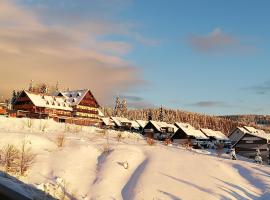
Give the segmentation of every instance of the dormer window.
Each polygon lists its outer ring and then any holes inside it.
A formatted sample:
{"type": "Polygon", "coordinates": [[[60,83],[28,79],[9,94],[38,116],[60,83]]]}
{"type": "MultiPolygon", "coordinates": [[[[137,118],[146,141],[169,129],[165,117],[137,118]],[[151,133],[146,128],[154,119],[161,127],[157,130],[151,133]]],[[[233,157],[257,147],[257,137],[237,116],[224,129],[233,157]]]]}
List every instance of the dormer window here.
{"type": "Polygon", "coordinates": [[[72,97],[72,94],[70,94],[69,97],[72,97]]]}
{"type": "Polygon", "coordinates": [[[58,106],[61,106],[60,102],[59,104],[58,102],[58,106]]]}
{"type": "Polygon", "coordinates": [[[81,96],[81,93],[79,91],[77,94],[77,97],[81,96]]]}
{"type": "Polygon", "coordinates": [[[46,104],[49,105],[50,104],[49,101],[46,101],[46,104]]]}
{"type": "Polygon", "coordinates": [[[46,96],[42,95],[42,99],[45,99],[45,97],[46,96]]]}
{"type": "Polygon", "coordinates": [[[53,101],[52,105],[55,105],[55,101],[53,101]]]}
{"type": "Polygon", "coordinates": [[[74,97],[72,101],[74,103],[76,101],[74,97]]]}

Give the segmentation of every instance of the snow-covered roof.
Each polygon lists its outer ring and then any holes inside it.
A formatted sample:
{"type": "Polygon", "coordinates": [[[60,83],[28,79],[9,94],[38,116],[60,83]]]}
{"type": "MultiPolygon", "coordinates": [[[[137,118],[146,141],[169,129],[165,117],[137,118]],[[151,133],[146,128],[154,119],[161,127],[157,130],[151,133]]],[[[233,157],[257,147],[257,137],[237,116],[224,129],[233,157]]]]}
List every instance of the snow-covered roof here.
{"type": "Polygon", "coordinates": [[[129,119],[122,117],[111,117],[111,118],[117,126],[121,126],[121,123],[131,123],[132,125],[132,121],[129,120],[129,119]]]}
{"type": "Polygon", "coordinates": [[[187,123],[182,123],[176,122],[175,125],[184,131],[187,135],[195,137],[197,139],[208,139],[208,137],[199,130],[195,129],[194,127],[187,123]]]}
{"type": "Polygon", "coordinates": [[[243,127],[247,130],[248,130],[247,134],[248,134],[258,137],[268,140],[270,140],[270,134],[265,133],[263,130],[257,129],[253,127],[245,126],[243,127]]]}
{"type": "Polygon", "coordinates": [[[161,130],[161,128],[173,128],[174,132],[176,132],[178,128],[174,125],[173,124],[169,124],[165,122],[153,121],[152,119],[150,122],[155,126],[157,130],[161,130]]]}
{"type": "Polygon", "coordinates": [[[114,126],[115,125],[113,121],[108,117],[105,117],[101,118],[101,119],[106,126],[114,126]]]}
{"type": "Polygon", "coordinates": [[[26,94],[28,96],[35,106],[40,107],[50,108],[55,109],[66,110],[71,111],[72,109],[71,105],[64,97],[54,96],[38,93],[28,92],[30,91],[24,91],[26,94]]]}
{"type": "Polygon", "coordinates": [[[136,121],[139,125],[140,127],[144,128],[148,122],[149,121],[141,120],[136,120],[136,121]]]}
{"type": "Polygon", "coordinates": [[[215,131],[211,129],[209,129],[201,128],[201,130],[206,136],[216,138],[214,139],[221,140],[229,140],[229,138],[220,131],[215,131]]]}
{"type": "Polygon", "coordinates": [[[61,92],[59,93],[62,94],[72,106],[74,105],[78,105],[87,93],[90,90],[86,89],[84,89],[82,90],[67,91],[61,92]]]}
{"type": "Polygon", "coordinates": [[[263,134],[266,133],[262,130],[254,128],[255,127],[244,126],[243,128],[247,130],[248,132],[253,133],[259,133],[263,134]]]}
{"type": "Polygon", "coordinates": [[[136,129],[139,129],[140,127],[140,126],[137,121],[131,121],[132,125],[131,126],[136,129]]]}

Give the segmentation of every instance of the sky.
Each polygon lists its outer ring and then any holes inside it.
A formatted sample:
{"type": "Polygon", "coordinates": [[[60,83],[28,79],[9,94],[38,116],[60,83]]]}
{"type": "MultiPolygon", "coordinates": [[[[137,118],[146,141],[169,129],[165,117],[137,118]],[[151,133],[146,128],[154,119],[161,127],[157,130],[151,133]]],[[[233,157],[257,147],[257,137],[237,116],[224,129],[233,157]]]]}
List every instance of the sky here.
{"type": "Polygon", "coordinates": [[[243,114],[270,114],[270,28],[269,24],[270,14],[269,10],[270,2],[266,0],[256,1],[234,0],[173,0],[169,1],[159,0],[10,0],[0,0],[0,96],[8,96],[12,91],[27,88],[30,81],[54,84],[59,80],[61,89],[90,88],[97,98],[101,105],[112,105],[115,97],[119,95],[126,98],[129,106],[133,108],[164,107],[214,115],[243,114]]]}

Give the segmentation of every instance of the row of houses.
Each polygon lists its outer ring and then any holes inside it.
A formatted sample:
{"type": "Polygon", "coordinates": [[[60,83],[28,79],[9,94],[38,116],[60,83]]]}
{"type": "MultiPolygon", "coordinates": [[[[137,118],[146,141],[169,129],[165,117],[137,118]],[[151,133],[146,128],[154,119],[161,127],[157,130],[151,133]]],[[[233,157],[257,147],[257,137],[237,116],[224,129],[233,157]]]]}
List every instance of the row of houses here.
{"type": "Polygon", "coordinates": [[[254,127],[245,126],[243,127],[238,127],[234,130],[233,130],[229,136],[233,146],[238,154],[239,154],[248,158],[254,158],[256,154],[256,150],[259,149],[261,153],[261,155],[264,161],[268,161],[267,160],[269,156],[270,142],[270,134],[262,130],[254,128],[254,127]]]}
{"type": "Polygon", "coordinates": [[[153,138],[157,140],[161,140],[170,139],[176,143],[183,143],[188,140],[193,143],[198,143],[198,142],[202,144],[211,141],[211,142],[216,141],[225,143],[229,141],[229,138],[220,131],[216,131],[209,129],[196,129],[188,123],[180,123],[176,122],[175,124],[170,124],[165,122],[161,122],[150,120],[151,121],[137,120],[133,121],[123,117],[110,117],[102,118],[102,124],[103,128],[108,128],[122,130],[127,130],[140,132],[144,136],[153,138]]]}

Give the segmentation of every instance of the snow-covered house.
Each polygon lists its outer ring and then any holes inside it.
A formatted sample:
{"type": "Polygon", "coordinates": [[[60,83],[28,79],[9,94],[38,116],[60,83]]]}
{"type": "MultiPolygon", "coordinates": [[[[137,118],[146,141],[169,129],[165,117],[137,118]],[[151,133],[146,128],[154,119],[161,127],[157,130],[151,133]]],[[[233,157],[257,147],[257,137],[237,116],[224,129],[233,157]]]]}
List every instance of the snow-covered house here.
{"type": "Polygon", "coordinates": [[[72,110],[72,116],[77,120],[76,124],[81,123],[81,125],[97,125],[101,122],[100,119],[100,114],[99,107],[100,107],[96,99],[92,93],[89,89],[85,89],[81,90],[77,90],[69,91],[58,92],[57,96],[61,96],[65,98],[67,102],[71,104],[72,110]]]}
{"type": "Polygon", "coordinates": [[[115,123],[114,122],[111,118],[107,117],[102,117],[101,119],[102,123],[101,121],[101,127],[104,128],[113,129],[115,127],[115,123]]]}
{"type": "MultiPolygon", "coordinates": [[[[243,128],[248,131],[238,133],[241,137],[234,143],[233,148],[235,148],[236,152],[237,153],[246,157],[250,158],[254,158],[256,154],[256,149],[260,149],[262,156],[262,158],[266,161],[269,154],[268,148],[270,148],[268,146],[270,142],[270,134],[265,133],[263,130],[256,129],[252,127],[244,126],[243,128]]],[[[233,132],[234,136],[234,137],[238,134],[235,132],[233,132]]],[[[232,135],[233,134],[229,135],[232,136],[232,135]]]]}
{"type": "Polygon", "coordinates": [[[196,141],[205,141],[205,143],[208,139],[208,137],[203,133],[199,130],[194,128],[194,127],[187,123],[182,123],[176,122],[175,125],[178,129],[172,136],[171,138],[173,142],[178,143],[184,143],[188,140],[189,140],[193,143],[196,141]]]}
{"type": "Polygon", "coordinates": [[[243,127],[239,127],[235,128],[229,135],[229,138],[233,146],[241,137],[242,137],[247,133],[249,133],[249,131],[243,127]]]}
{"type": "Polygon", "coordinates": [[[41,93],[32,92],[24,90],[19,95],[13,105],[13,109],[18,110],[22,110],[25,114],[26,117],[35,118],[52,118],[57,121],[63,122],[71,118],[71,114],[72,110],[71,104],[63,97],[58,96],[54,96],[41,93]]]}
{"type": "Polygon", "coordinates": [[[115,126],[116,129],[125,130],[131,130],[132,128],[132,121],[124,117],[111,117],[111,120],[114,122],[115,126]]]}
{"type": "Polygon", "coordinates": [[[203,133],[208,137],[210,141],[223,142],[229,141],[229,138],[220,131],[216,131],[211,129],[202,128],[200,129],[202,133],[203,133]]]}
{"type": "Polygon", "coordinates": [[[160,140],[164,140],[170,138],[176,132],[178,128],[175,125],[166,123],[167,122],[161,122],[150,120],[145,126],[142,132],[142,134],[146,136],[147,137],[149,137],[160,140]]]}
{"type": "Polygon", "coordinates": [[[149,121],[141,120],[136,120],[136,121],[139,125],[139,130],[142,131],[143,131],[144,128],[148,122],[149,121]]]}

